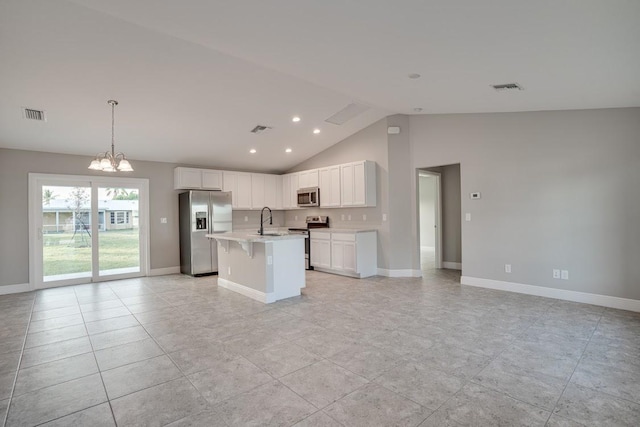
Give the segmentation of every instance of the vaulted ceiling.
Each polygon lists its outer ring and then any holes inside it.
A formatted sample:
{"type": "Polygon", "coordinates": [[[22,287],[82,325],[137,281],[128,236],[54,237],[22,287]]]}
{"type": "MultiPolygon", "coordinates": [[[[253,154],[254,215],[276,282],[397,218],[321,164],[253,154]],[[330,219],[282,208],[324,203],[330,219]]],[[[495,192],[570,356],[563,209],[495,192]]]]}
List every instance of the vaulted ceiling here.
{"type": "Polygon", "coordinates": [[[130,158],[249,170],[283,171],[389,114],[496,112],[640,106],[640,2],[620,0],[556,1],[490,0],[298,1],[124,0],[3,0],[0,4],[0,147],[79,154],[90,157],[110,146],[110,110],[106,100],[116,98],[116,149],[125,151],[130,158]],[[365,111],[340,126],[324,120],[351,103],[363,104],[365,111]],[[22,107],[46,110],[46,123],[23,119],[22,107]],[[490,84],[518,82],[525,90],[496,92],[490,84]],[[272,127],[260,134],[249,133],[257,124],[272,127]],[[300,116],[300,122],[292,123],[292,116],[300,116]]]}

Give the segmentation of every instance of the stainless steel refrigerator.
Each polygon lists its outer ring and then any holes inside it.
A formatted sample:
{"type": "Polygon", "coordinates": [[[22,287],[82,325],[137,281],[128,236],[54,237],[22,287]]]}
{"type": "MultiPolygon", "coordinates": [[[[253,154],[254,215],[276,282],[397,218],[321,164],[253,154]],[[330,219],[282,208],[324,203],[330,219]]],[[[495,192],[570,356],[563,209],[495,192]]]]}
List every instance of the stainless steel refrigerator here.
{"type": "Polygon", "coordinates": [[[232,204],[231,193],[216,191],[190,191],[179,194],[180,257],[181,273],[194,276],[218,273],[217,240],[206,238],[206,234],[211,234],[232,231],[232,204]]]}

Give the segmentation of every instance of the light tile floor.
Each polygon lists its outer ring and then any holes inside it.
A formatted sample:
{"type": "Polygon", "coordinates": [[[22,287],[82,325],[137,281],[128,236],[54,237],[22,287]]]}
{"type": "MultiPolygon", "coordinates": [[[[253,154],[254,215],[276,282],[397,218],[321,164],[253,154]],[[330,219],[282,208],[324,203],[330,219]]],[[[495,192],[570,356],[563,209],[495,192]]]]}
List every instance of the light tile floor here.
{"type": "Polygon", "coordinates": [[[332,426],[581,426],[640,426],[640,314],[531,296],[460,286],[458,272],[429,270],[422,279],[393,279],[378,277],[359,280],[309,271],[304,295],[267,306],[216,286],[216,277],[194,278],[176,275],[61,288],[0,297],[0,415],[7,426],[105,426],[122,425],[225,426],[265,425],[332,426]]]}

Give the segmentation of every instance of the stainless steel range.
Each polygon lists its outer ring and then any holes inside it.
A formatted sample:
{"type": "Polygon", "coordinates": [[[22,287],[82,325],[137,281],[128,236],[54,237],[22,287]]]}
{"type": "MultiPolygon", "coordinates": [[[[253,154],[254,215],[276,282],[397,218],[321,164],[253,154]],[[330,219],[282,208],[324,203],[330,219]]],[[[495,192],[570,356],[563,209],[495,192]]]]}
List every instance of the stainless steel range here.
{"type": "Polygon", "coordinates": [[[307,226],[304,228],[289,228],[290,233],[302,234],[306,236],[305,241],[305,265],[307,270],[313,270],[313,267],[310,262],[310,241],[309,230],[319,228],[329,228],[329,216],[307,216],[305,221],[307,226]]]}

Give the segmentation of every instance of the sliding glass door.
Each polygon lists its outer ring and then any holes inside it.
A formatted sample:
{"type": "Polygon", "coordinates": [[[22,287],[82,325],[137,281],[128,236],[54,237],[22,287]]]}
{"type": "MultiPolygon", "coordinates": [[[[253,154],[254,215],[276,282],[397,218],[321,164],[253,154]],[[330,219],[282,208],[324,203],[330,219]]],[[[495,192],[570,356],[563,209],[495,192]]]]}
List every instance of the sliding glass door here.
{"type": "Polygon", "coordinates": [[[124,278],[148,275],[148,180],[104,177],[82,177],[36,174],[30,174],[30,280],[35,288],[42,288],[124,278]]]}
{"type": "Polygon", "coordinates": [[[139,198],[140,192],[139,188],[116,187],[98,187],[98,217],[102,222],[102,226],[97,229],[98,237],[98,275],[102,277],[136,273],[140,273],[140,235],[139,198]]]}

